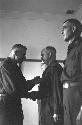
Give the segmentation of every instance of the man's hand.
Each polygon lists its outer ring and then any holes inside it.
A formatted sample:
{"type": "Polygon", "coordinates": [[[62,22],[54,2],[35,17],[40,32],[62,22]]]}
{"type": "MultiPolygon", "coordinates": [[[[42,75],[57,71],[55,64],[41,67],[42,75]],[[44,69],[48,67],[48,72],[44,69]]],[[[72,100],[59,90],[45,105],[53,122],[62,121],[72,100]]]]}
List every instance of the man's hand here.
{"type": "Polygon", "coordinates": [[[37,91],[31,91],[33,92],[28,92],[28,98],[33,99],[31,100],[36,101],[37,97],[37,91]]]}
{"type": "Polygon", "coordinates": [[[41,76],[38,76],[34,77],[34,79],[29,80],[25,81],[27,82],[26,87],[27,91],[30,91],[34,86],[38,84],[42,81],[40,77],[41,76]]]}
{"type": "Polygon", "coordinates": [[[76,121],[80,123],[81,121],[82,123],[82,110],[81,108],[77,116],[76,121]]]}
{"type": "Polygon", "coordinates": [[[34,77],[33,81],[36,85],[40,83],[41,81],[41,80],[40,76],[35,76],[37,77],[34,77]]]}
{"type": "Polygon", "coordinates": [[[53,117],[55,122],[57,122],[58,118],[58,114],[54,114],[53,117]]]}

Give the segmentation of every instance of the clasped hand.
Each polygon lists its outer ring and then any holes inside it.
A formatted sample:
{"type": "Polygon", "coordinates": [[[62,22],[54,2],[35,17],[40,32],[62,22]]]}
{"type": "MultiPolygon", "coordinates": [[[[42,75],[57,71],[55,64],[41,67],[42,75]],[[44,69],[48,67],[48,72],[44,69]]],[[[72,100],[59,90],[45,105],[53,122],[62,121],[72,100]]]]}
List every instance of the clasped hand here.
{"type": "Polygon", "coordinates": [[[53,117],[55,122],[58,122],[56,121],[60,118],[58,118],[58,114],[54,114],[53,117]]]}
{"type": "Polygon", "coordinates": [[[33,81],[36,85],[40,83],[41,81],[41,80],[40,76],[35,76],[37,77],[34,77],[33,81]]]}
{"type": "Polygon", "coordinates": [[[31,100],[36,101],[37,97],[37,91],[31,91],[33,92],[28,92],[28,98],[33,99],[31,100]]]}

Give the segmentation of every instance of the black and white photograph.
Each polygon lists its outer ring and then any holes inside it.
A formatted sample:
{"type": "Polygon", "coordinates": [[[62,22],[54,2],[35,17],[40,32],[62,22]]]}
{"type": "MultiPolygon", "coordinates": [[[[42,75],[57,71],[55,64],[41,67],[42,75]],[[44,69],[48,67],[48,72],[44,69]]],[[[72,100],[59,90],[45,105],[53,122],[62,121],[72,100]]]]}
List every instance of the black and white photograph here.
{"type": "Polygon", "coordinates": [[[0,125],[82,125],[82,0],[0,0],[0,125]]]}

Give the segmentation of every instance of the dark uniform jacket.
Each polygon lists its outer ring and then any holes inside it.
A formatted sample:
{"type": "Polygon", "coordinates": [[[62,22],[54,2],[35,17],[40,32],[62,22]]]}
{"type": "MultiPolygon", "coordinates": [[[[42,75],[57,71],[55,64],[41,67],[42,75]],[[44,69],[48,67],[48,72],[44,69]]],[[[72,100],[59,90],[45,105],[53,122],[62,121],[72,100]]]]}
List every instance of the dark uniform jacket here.
{"type": "Polygon", "coordinates": [[[1,85],[0,83],[0,88],[3,89],[3,93],[1,94],[2,96],[0,98],[0,125],[23,125],[23,115],[21,102],[21,98],[27,97],[28,91],[29,90],[34,86],[32,81],[27,82],[20,69],[17,65],[18,64],[13,63],[11,59],[8,57],[3,63],[1,67],[1,71],[2,70],[4,74],[3,75],[3,83],[5,84],[1,85]]]}
{"type": "Polygon", "coordinates": [[[67,125],[76,125],[76,119],[80,109],[82,102],[82,38],[78,38],[74,40],[68,47],[68,51],[67,56],[64,67],[61,77],[61,79],[62,83],[69,82],[67,83],[71,83],[70,84],[69,88],[64,88],[63,91],[63,97],[64,113],[64,124],[67,125]]]}
{"type": "Polygon", "coordinates": [[[62,85],[60,81],[60,77],[62,72],[62,68],[60,64],[59,64],[55,61],[53,61],[46,69],[43,73],[42,75],[42,79],[40,83],[39,90],[37,93],[37,98],[42,100],[41,101],[39,116],[39,125],[54,125],[53,115],[56,114],[61,114],[62,110],[61,112],[62,107],[61,109],[62,105],[62,85]]]}
{"type": "Polygon", "coordinates": [[[64,67],[64,69],[62,73],[61,80],[62,82],[66,81],[70,81],[75,82],[73,81],[78,82],[82,82],[82,38],[78,38],[78,39],[73,41],[73,42],[68,48],[68,52],[64,67]]]}

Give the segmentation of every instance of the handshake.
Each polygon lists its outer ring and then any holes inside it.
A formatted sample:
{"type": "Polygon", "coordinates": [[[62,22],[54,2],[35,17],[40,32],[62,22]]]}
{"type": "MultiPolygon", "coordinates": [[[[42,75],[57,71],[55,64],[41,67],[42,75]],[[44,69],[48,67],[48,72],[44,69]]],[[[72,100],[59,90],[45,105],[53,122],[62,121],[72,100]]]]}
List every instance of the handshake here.
{"type": "MultiPolygon", "coordinates": [[[[37,76],[32,79],[27,81],[29,82],[28,87],[29,89],[30,87],[29,91],[30,90],[36,85],[40,83],[41,83],[42,79],[41,80],[40,76],[37,76]]],[[[38,95],[39,95],[38,91],[32,91],[30,92],[26,92],[28,93],[24,96],[27,98],[29,98],[33,100],[34,102],[37,98],[38,100],[38,95]]]]}
{"type": "Polygon", "coordinates": [[[38,100],[38,91],[31,91],[33,92],[28,92],[28,96],[27,94],[28,98],[29,98],[34,101],[36,101],[37,98],[38,100]]]}
{"type": "Polygon", "coordinates": [[[37,76],[35,77],[31,80],[29,81],[35,84],[36,85],[40,83],[41,81],[41,80],[40,76],[37,76]]]}

